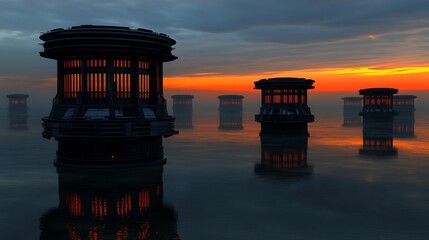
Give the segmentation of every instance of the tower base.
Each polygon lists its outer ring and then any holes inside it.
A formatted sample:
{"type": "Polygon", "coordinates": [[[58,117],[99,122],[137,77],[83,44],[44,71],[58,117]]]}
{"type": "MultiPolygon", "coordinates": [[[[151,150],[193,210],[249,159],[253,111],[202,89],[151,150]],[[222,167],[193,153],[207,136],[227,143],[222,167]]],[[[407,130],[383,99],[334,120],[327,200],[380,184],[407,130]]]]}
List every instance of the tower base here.
{"type": "Polygon", "coordinates": [[[151,163],[165,161],[163,153],[162,141],[162,137],[149,137],[132,140],[111,140],[107,139],[99,140],[82,140],[78,139],[74,140],[69,140],[59,139],[58,142],[57,158],[56,162],[59,163],[95,164],[118,164],[143,162],[151,163]]]}

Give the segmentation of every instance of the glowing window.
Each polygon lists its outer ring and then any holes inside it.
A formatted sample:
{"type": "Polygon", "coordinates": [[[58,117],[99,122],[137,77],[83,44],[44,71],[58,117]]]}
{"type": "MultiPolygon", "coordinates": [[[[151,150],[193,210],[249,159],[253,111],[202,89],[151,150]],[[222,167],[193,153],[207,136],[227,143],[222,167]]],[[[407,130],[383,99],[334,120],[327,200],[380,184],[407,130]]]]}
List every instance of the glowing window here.
{"type": "Polygon", "coordinates": [[[273,103],[279,104],[280,102],[281,104],[281,95],[274,95],[273,98],[273,103]]]}
{"type": "Polygon", "coordinates": [[[139,192],[139,207],[140,211],[145,211],[150,205],[150,195],[148,190],[146,189],[139,192]]]}
{"type": "Polygon", "coordinates": [[[132,198],[130,194],[126,194],[125,196],[121,197],[121,199],[117,201],[116,205],[117,215],[120,216],[124,216],[130,213],[132,208],[132,198]]]}
{"type": "Polygon", "coordinates": [[[106,59],[87,59],[86,62],[86,66],[89,67],[106,67],[107,63],[106,59]]]}
{"type": "Polygon", "coordinates": [[[116,240],[124,240],[129,239],[128,236],[128,227],[126,226],[120,226],[116,233],[116,240]]]}
{"type": "Polygon", "coordinates": [[[139,60],[138,65],[139,68],[142,69],[149,69],[149,62],[144,60],[139,60]]]}
{"type": "Polygon", "coordinates": [[[77,92],[80,92],[81,90],[81,85],[82,83],[80,74],[64,74],[63,79],[63,86],[64,98],[76,98],[77,96],[77,92]]]}
{"type": "Polygon", "coordinates": [[[105,98],[106,96],[107,83],[106,82],[106,73],[87,73],[86,76],[86,82],[87,92],[89,92],[89,96],[93,98],[105,98]]]}
{"type": "Polygon", "coordinates": [[[139,240],[149,239],[150,235],[150,226],[148,222],[147,221],[142,224],[141,223],[140,230],[138,235],[139,239],[138,237],[139,240]]]}
{"type": "Polygon", "coordinates": [[[142,99],[149,99],[150,95],[150,76],[147,74],[139,74],[139,97],[142,99]]]}
{"type": "Polygon", "coordinates": [[[92,215],[100,219],[103,219],[106,215],[107,217],[107,203],[105,199],[102,199],[97,197],[93,197],[91,200],[91,209],[92,215]]]}
{"type": "Polygon", "coordinates": [[[66,204],[68,208],[68,210],[70,214],[75,216],[79,216],[83,215],[83,211],[81,199],[79,195],[72,193],[71,194],[67,193],[66,196],[66,204]]]}
{"type": "Polygon", "coordinates": [[[114,74],[114,81],[116,85],[116,96],[119,98],[130,98],[131,96],[131,82],[130,74],[114,74]]]}
{"type": "Polygon", "coordinates": [[[121,59],[115,59],[114,62],[114,67],[125,68],[130,68],[131,66],[131,60],[130,62],[129,58],[125,58],[121,59]]]}
{"type": "Polygon", "coordinates": [[[26,104],[26,100],[20,99],[11,99],[10,102],[11,105],[24,105],[26,104]]]}
{"type": "Polygon", "coordinates": [[[270,95],[266,95],[264,99],[264,103],[266,104],[270,104],[271,102],[271,96],[270,95]]]}
{"type": "Polygon", "coordinates": [[[81,67],[81,65],[82,61],[79,59],[68,59],[63,61],[63,67],[66,68],[77,68],[81,67]]]}

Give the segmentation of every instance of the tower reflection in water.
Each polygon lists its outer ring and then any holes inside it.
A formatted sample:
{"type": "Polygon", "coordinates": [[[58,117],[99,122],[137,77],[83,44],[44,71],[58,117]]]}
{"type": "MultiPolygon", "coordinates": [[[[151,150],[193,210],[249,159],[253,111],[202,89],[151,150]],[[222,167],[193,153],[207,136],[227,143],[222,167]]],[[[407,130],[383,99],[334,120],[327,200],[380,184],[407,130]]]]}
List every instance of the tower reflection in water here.
{"type": "Polygon", "coordinates": [[[244,96],[240,95],[222,95],[218,96],[219,102],[219,130],[239,130],[244,128],[242,123],[243,119],[242,115],[243,109],[243,100],[244,96]]]}
{"type": "Polygon", "coordinates": [[[71,240],[86,239],[93,240],[114,239],[118,240],[133,239],[179,239],[177,232],[177,214],[173,208],[163,203],[163,165],[153,166],[154,167],[136,168],[111,168],[107,167],[103,168],[84,167],[80,168],[76,166],[71,167],[57,166],[57,170],[59,182],[59,207],[48,211],[42,215],[40,221],[41,235],[40,240],[71,240]]]}
{"type": "Polygon", "coordinates": [[[255,173],[259,175],[279,177],[298,177],[311,175],[313,172],[313,168],[307,164],[307,145],[309,136],[308,129],[308,123],[314,121],[314,117],[311,112],[307,104],[307,89],[313,89],[314,80],[298,78],[274,78],[270,79],[265,79],[255,82],[255,89],[261,89],[262,93],[260,113],[255,116],[255,120],[261,123],[260,142],[261,140],[261,163],[255,165],[255,173]]]}
{"type": "Polygon", "coordinates": [[[192,99],[195,97],[191,95],[173,95],[171,97],[173,101],[173,115],[175,119],[175,127],[184,129],[193,127],[193,110],[192,99]]]}
{"type": "Polygon", "coordinates": [[[9,129],[12,130],[25,130],[28,128],[27,125],[28,111],[27,100],[29,96],[28,94],[9,94],[6,96],[9,100],[8,110],[9,124],[9,129]]]}
{"type": "Polygon", "coordinates": [[[393,94],[396,94],[399,90],[391,88],[370,88],[366,89],[362,89],[358,92],[363,96],[363,107],[360,114],[363,116],[363,146],[359,151],[360,156],[374,156],[378,157],[385,156],[393,156],[397,155],[397,150],[394,146],[393,141],[393,117],[397,114],[393,107],[393,94]]]}
{"type": "Polygon", "coordinates": [[[359,114],[362,108],[362,98],[360,97],[343,97],[342,100],[344,101],[343,112],[343,127],[358,127],[362,125],[362,122],[361,117],[359,114]]]}
{"type": "Polygon", "coordinates": [[[393,97],[393,106],[398,115],[394,117],[393,126],[393,136],[396,138],[415,138],[414,129],[415,120],[414,116],[415,110],[414,101],[415,103],[416,96],[412,95],[397,95],[393,97]]]}

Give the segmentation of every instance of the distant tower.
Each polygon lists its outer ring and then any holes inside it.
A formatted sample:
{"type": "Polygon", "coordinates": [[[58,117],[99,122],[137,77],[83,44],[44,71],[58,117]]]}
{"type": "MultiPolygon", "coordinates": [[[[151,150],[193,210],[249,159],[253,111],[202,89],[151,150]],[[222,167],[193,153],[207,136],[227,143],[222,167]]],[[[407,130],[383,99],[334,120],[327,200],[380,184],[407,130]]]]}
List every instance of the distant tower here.
{"type": "Polygon", "coordinates": [[[27,100],[29,96],[28,94],[10,94],[6,96],[9,100],[9,105],[8,109],[9,115],[9,129],[14,130],[22,130],[27,129],[27,117],[28,119],[27,113],[28,111],[27,100]]]}
{"type": "Polygon", "coordinates": [[[307,90],[315,88],[313,87],[314,80],[301,78],[273,78],[269,79],[263,79],[255,82],[255,89],[261,89],[262,93],[260,113],[255,116],[255,120],[261,123],[261,130],[277,132],[307,132],[307,123],[314,121],[314,116],[307,104],[307,90]]]}
{"type": "Polygon", "coordinates": [[[173,95],[171,97],[173,101],[173,115],[175,118],[175,126],[178,128],[192,128],[193,126],[193,112],[192,99],[195,97],[191,95],[173,95]]]}
{"type": "Polygon", "coordinates": [[[385,156],[397,155],[397,150],[393,144],[393,118],[396,112],[393,108],[393,94],[396,94],[399,90],[391,88],[369,88],[367,89],[362,89],[358,92],[363,96],[363,107],[360,114],[363,116],[363,148],[358,152],[362,155],[385,156]]]}
{"type": "Polygon", "coordinates": [[[243,100],[244,96],[240,95],[222,95],[218,96],[219,102],[219,129],[225,130],[242,129],[243,127],[242,123],[243,119],[242,115],[243,107],[243,100]]]}
{"type": "Polygon", "coordinates": [[[414,115],[415,109],[414,102],[417,96],[411,95],[397,95],[393,97],[393,106],[394,110],[398,112],[398,115],[394,117],[393,124],[393,134],[395,138],[415,138],[414,129],[415,120],[414,115]]]}
{"type": "Polygon", "coordinates": [[[311,175],[314,169],[307,164],[307,146],[309,135],[307,126],[309,122],[313,122],[314,118],[307,104],[307,89],[313,89],[314,80],[299,78],[273,78],[271,79],[263,79],[255,82],[255,89],[261,89],[262,93],[260,113],[255,116],[255,120],[261,123],[260,142],[261,140],[261,163],[255,165],[255,173],[261,175],[273,175],[277,177],[294,177],[311,175]]]}
{"type": "Polygon", "coordinates": [[[377,117],[379,116],[384,117],[388,116],[392,118],[395,114],[393,107],[393,94],[395,94],[399,91],[397,89],[389,88],[370,88],[364,89],[359,90],[359,94],[363,96],[363,107],[361,113],[362,116],[377,117]]]}
{"type": "Polygon", "coordinates": [[[361,126],[362,124],[361,115],[360,117],[359,113],[362,109],[362,98],[360,97],[343,97],[342,100],[344,101],[343,114],[343,127],[352,127],[361,126]]]}
{"type": "Polygon", "coordinates": [[[163,195],[162,166],[138,168],[127,168],[109,167],[93,169],[87,166],[82,168],[74,167],[57,167],[59,191],[59,206],[44,213],[40,219],[40,240],[74,239],[179,239],[177,228],[177,213],[174,208],[163,203],[163,195]]]}
{"type": "Polygon", "coordinates": [[[47,139],[54,137],[58,142],[57,162],[67,162],[72,163],[83,159],[87,163],[116,163],[158,160],[163,155],[162,138],[175,134],[173,118],[167,114],[166,102],[163,96],[163,63],[177,59],[171,52],[175,41],[166,35],[156,33],[146,29],[132,29],[124,27],[83,25],[64,29],[54,29],[41,35],[40,39],[44,41],[44,51],[39,54],[43,57],[57,60],[57,91],[49,117],[43,119],[44,128],[43,135],[47,139]]]}

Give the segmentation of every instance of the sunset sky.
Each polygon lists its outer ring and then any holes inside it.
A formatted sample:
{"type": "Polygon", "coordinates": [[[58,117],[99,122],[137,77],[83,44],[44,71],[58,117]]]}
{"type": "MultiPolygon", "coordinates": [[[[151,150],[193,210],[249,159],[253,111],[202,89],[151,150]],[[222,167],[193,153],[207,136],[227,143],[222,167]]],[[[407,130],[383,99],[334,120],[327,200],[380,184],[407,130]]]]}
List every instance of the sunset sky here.
{"type": "Polygon", "coordinates": [[[278,77],[302,77],[315,79],[316,91],[349,91],[367,87],[393,87],[410,90],[429,90],[427,79],[429,75],[429,1],[425,0],[286,0],[219,0],[211,1],[189,0],[121,0],[65,1],[1,0],[0,26],[0,93],[42,91],[49,90],[50,96],[54,93],[56,65],[54,61],[41,58],[38,53],[42,49],[38,35],[51,29],[86,24],[127,26],[133,28],[146,28],[167,34],[177,41],[174,52],[178,60],[165,64],[165,88],[170,89],[253,91],[253,82],[263,78],[278,77]]]}

